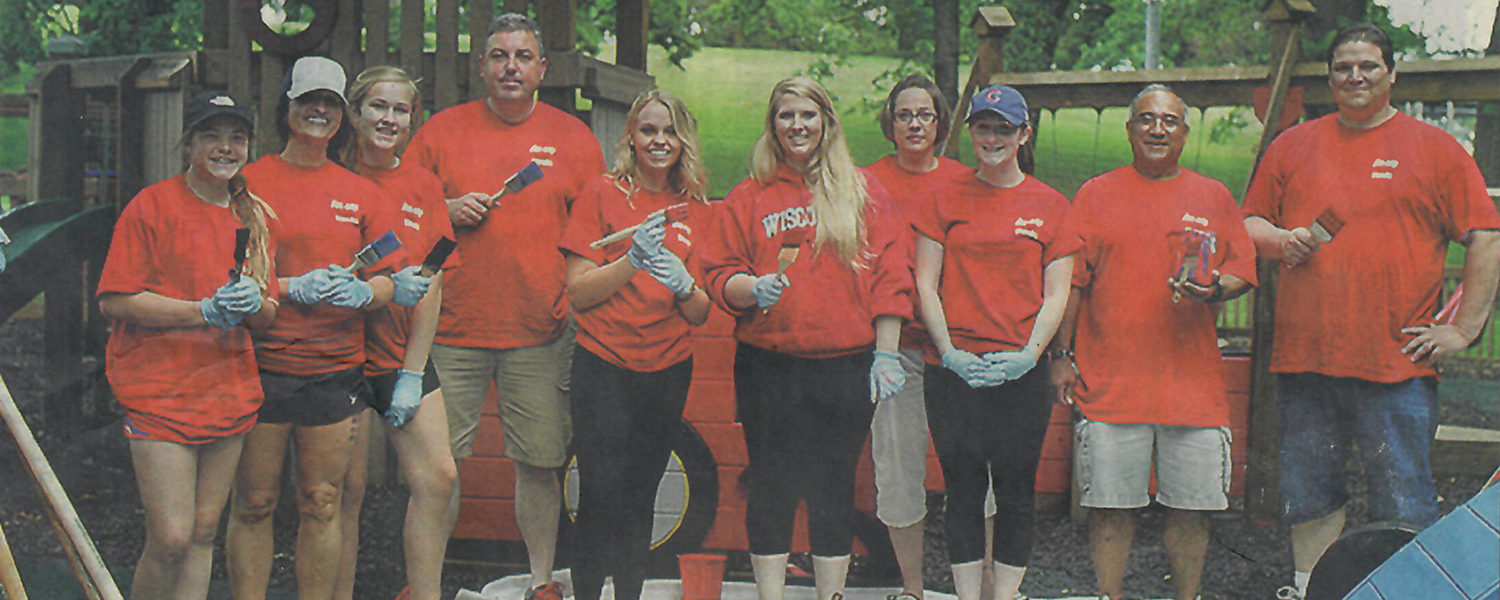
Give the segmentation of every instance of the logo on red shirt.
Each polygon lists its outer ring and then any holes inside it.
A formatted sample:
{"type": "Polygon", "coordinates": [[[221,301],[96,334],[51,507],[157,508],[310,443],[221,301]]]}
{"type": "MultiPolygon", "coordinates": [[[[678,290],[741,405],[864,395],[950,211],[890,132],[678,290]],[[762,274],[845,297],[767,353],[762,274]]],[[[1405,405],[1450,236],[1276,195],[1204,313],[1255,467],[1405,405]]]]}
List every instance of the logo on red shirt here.
{"type": "Polygon", "coordinates": [[[1399,161],[1394,159],[1383,160],[1376,157],[1372,165],[1371,179],[1393,179],[1394,174],[1393,172],[1399,165],[1399,161]],[[1387,168],[1392,171],[1381,171],[1377,169],[1387,168]]]}

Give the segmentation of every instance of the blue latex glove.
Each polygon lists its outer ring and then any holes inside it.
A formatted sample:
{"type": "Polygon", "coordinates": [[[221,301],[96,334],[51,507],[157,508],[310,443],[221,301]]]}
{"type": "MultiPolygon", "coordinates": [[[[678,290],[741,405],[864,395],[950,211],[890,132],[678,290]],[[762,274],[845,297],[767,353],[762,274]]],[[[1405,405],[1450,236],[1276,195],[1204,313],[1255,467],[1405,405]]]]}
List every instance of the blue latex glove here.
{"type": "Polygon", "coordinates": [[[393,291],[392,302],[404,307],[411,307],[417,305],[425,296],[431,284],[431,278],[421,275],[421,265],[413,265],[392,274],[393,291]]]}
{"type": "Polygon", "coordinates": [[[899,361],[899,355],[895,353],[882,351],[875,351],[870,373],[871,402],[876,402],[893,397],[901,391],[905,384],[906,378],[905,372],[899,361]]]}
{"type": "Polygon", "coordinates": [[[651,258],[648,267],[649,274],[674,294],[678,298],[682,298],[692,291],[695,281],[681,260],[673,253],[664,249],[661,253],[651,258]]]}
{"type": "Polygon", "coordinates": [[[995,374],[990,377],[998,376],[1002,379],[998,383],[1017,379],[1029,372],[1037,363],[1041,351],[1028,346],[1019,351],[999,352],[986,353],[982,358],[992,367],[986,370],[995,374]]]}
{"type": "Polygon", "coordinates": [[[213,298],[216,304],[228,312],[242,316],[256,313],[260,310],[262,302],[262,294],[259,284],[250,276],[241,273],[237,281],[222,287],[216,292],[213,298]]]}
{"type": "Polygon", "coordinates": [[[332,286],[325,298],[329,304],[339,307],[357,309],[369,304],[373,299],[374,295],[372,286],[359,278],[343,267],[338,265],[330,265],[327,269],[332,276],[332,286]]]}
{"type": "Polygon", "coordinates": [[[941,358],[943,367],[957,374],[972,388],[984,387],[998,383],[987,383],[984,377],[985,361],[972,353],[955,348],[943,354],[941,358]]]}
{"type": "Polygon", "coordinates": [[[328,269],[318,268],[301,275],[288,278],[287,293],[292,300],[300,304],[311,305],[322,301],[327,294],[331,293],[334,281],[334,276],[328,269]]]}
{"type": "Polygon", "coordinates": [[[760,308],[766,309],[777,303],[783,292],[789,283],[783,275],[774,273],[755,277],[751,292],[752,296],[760,308]]]}
{"type": "Polygon", "coordinates": [[[7,261],[3,251],[0,251],[0,273],[3,273],[7,265],[7,261]]]}
{"type": "Polygon", "coordinates": [[[635,268],[642,270],[648,269],[650,259],[664,251],[662,244],[666,236],[665,213],[651,217],[643,222],[635,231],[631,238],[632,244],[627,253],[628,259],[635,268]]]}
{"type": "Polygon", "coordinates": [[[423,373],[402,369],[399,373],[393,392],[391,405],[385,413],[383,418],[393,427],[401,427],[418,411],[422,398],[422,389],[423,373]]]}
{"type": "Polygon", "coordinates": [[[230,329],[236,326],[242,319],[241,315],[229,312],[223,308],[216,302],[214,297],[210,296],[199,301],[199,308],[200,314],[206,324],[222,329],[230,329]]]}

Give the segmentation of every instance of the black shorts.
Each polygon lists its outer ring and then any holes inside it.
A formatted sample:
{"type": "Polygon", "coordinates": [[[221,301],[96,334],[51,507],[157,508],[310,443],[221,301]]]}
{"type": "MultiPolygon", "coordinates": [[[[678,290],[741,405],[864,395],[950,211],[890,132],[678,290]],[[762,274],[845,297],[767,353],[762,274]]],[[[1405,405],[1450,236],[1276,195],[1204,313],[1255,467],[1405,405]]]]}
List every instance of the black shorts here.
{"type": "MultiPolygon", "coordinates": [[[[367,398],[366,403],[383,417],[391,405],[395,386],[399,376],[399,370],[393,370],[378,374],[366,374],[365,377],[373,392],[367,398]]],[[[422,398],[440,388],[440,382],[437,371],[432,361],[429,360],[424,371],[422,383],[422,398]]]]}
{"type": "Polygon", "coordinates": [[[346,419],[364,408],[371,393],[360,366],[345,370],[315,375],[296,375],[259,371],[265,400],[258,413],[258,421],[275,424],[289,424],[306,427],[329,425],[346,419]]]}

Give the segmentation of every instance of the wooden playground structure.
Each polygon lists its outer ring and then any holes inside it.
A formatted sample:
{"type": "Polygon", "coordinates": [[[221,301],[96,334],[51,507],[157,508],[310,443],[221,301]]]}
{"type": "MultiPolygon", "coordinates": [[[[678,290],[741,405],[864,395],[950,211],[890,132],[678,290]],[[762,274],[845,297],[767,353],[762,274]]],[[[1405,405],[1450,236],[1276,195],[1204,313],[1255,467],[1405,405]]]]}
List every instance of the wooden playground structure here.
{"type": "MultiPolygon", "coordinates": [[[[0,114],[14,115],[23,104],[31,122],[26,204],[1,216],[0,222],[18,242],[5,250],[12,266],[0,278],[0,320],[6,319],[41,293],[46,295],[47,422],[86,424],[86,415],[107,415],[108,392],[83,399],[80,382],[102,381],[106,325],[93,298],[115,213],[146,184],[180,172],[179,136],[183,101],[199,88],[222,87],[258,106],[256,157],[270,150],[274,109],[284,70],[300,55],[319,54],[339,60],[351,75],[372,64],[398,64],[420,80],[427,110],[436,111],[484,95],[463,40],[480,40],[496,8],[492,2],[469,2],[468,23],[460,23],[459,0],[436,0],[436,37],[430,44],[423,32],[423,3],[370,0],[315,0],[313,25],[295,36],[280,36],[261,23],[256,0],[204,0],[203,50],[43,62],[23,98],[0,97],[0,114]]],[[[984,6],[970,23],[981,40],[964,98],[981,83],[1006,83],[1025,93],[1037,124],[1042,111],[1125,106],[1147,83],[1167,83],[1194,107],[1251,105],[1261,87],[1267,123],[1281,123],[1289,89],[1300,88],[1302,106],[1331,105],[1324,63],[1301,60],[1301,24],[1312,12],[1307,0],[1271,0],[1266,10],[1273,41],[1271,66],[1134,71],[1010,73],[1004,70],[1004,40],[1016,24],[1002,6],[984,6]]],[[[657,553],[744,549],[743,497],[737,484],[745,463],[743,438],[733,420],[732,320],[717,310],[695,339],[696,371],[673,465],[659,492],[657,553]]],[[[617,0],[617,63],[606,63],[575,51],[575,0],[534,0],[534,6],[547,46],[549,66],[540,99],[580,116],[606,149],[623,133],[625,111],[636,94],[655,85],[646,68],[648,0],[617,0]],[[580,96],[592,102],[587,112],[577,109],[580,96]]],[[[1244,495],[1247,518],[1273,523],[1279,514],[1275,401],[1268,370],[1272,314],[1275,271],[1262,264],[1260,289],[1229,310],[1252,310],[1253,349],[1252,355],[1225,357],[1235,418],[1234,495],[1244,495]]],[[[492,398],[486,408],[474,457],[462,463],[465,499],[455,539],[518,540],[510,502],[512,470],[504,457],[492,398]]],[[[1500,58],[1402,61],[1393,102],[1500,101],[1500,58]]],[[[1070,413],[1058,407],[1044,448],[1037,492],[1063,499],[1070,483],[1070,413]]],[[[1495,468],[1496,446],[1444,446],[1440,439],[1433,459],[1487,473],[1495,468]]],[[[867,455],[860,466],[858,509],[873,515],[873,482],[867,455]]],[[[385,471],[385,444],[372,444],[372,478],[385,471]]],[[[881,553],[883,527],[861,538],[865,551],[881,553]]],[[[929,457],[929,489],[941,490],[940,471],[929,457]]],[[[503,11],[525,11],[528,0],[503,0],[503,11]]],[[[799,516],[798,548],[805,548],[805,521],[799,516]]],[[[1260,152],[1280,128],[1267,127],[1260,152]]]]}

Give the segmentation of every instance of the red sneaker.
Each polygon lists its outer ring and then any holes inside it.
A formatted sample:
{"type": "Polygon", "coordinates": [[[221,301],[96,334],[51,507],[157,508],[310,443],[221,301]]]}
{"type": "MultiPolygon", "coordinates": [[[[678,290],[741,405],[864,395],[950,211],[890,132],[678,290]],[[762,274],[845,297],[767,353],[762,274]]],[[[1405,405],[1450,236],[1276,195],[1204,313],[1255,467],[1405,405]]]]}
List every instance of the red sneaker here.
{"type": "Polygon", "coordinates": [[[563,589],[562,585],[558,582],[554,581],[528,590],[524,596],[524,600],[564,600],[563,589]]]}

